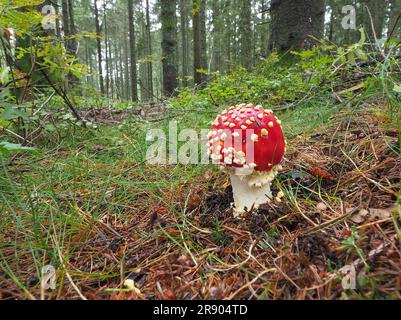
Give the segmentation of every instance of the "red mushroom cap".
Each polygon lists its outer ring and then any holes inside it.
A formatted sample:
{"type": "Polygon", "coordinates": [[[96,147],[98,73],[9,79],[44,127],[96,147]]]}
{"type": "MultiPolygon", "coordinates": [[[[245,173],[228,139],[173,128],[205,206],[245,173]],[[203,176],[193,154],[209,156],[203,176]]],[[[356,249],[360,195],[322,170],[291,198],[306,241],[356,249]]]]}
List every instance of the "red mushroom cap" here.
{"type": "Polygon", "coordinates": [[[285,152],[286,147],[286,143],[281,126],[281,122],[273,114],[272,110],[265,110],[262,106],[246,105],[238,105],[225,110],[218,116],[213,124],[212,131],[208,134],[210,152],[214,162],[225,166],[237,168],[250,168],[259,171],[269,171],[281,162],[285,152]],[[241,136],[243,140],[238,140],[241,136]],[[253,149],[253,153],[248,151],[253,149]]]}

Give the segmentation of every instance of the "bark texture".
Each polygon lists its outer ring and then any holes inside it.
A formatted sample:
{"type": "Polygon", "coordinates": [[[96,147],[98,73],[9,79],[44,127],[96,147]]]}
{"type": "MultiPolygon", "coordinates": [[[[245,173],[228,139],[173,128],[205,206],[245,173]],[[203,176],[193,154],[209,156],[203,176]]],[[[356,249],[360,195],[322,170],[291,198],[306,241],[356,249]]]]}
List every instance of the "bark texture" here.
{"type": "Polygon", "coordinates": [[[269,45],[269,51],[285,52],[289,50],[307,50],[316,44],[316,40],[312,38],[323,38],[324,28],[325,4],[325,0],[271,0],[271,8],[272,28],[269,45]]]}
{"type": "Polygon", "coordinates": [[[199,72],[199,70],[204,70],[207,68],[206,45],[205,5],[205,0],[193,0],[193,31],[194,53],[194,81],[196,85],[201,85],[205,84],[206,76],[203,72],[199,72]]]}
{"type": "Polygon", "coordinates": [[[102,62],[102,54],[101,37],[101,33],[100,22],[98,6],[97,0],[94,0],[94,12],[95,16],[96,34],[97,36],[96,43],[97,48],[98,64],[99,82],[101,94],[104,95],[105,93],[102,62]]]}
{"type": "Polygon", "coordinates": [[[128,0],[128,14],[129,32],[130,54],[130,71],[131,87],[130,85],[131,93],[131,98],[134,102],[138,101],[137,75],[137,66],[136,49],[135,28],[134,19],[133,0],[128,0]]]}
{"type": "Polygon", "coordinates": [[[163,58],[162,62],[163,76],[163,87],[164,95],[169,96],[173,95],[178,85],[178,65],[177,42],[177,23],[176,8],[177,0],[163,0],[161,3],[161,12],[162,34],[162,52],[163,58]]]}

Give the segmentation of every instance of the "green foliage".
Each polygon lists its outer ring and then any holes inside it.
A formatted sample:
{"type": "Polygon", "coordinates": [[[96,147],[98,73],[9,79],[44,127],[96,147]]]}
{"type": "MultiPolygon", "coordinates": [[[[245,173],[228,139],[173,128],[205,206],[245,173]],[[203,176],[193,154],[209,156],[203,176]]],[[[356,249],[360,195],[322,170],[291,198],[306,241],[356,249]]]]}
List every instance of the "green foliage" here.
{"type": "Polygon", "coordinates": [[[360,239],[358,232],[354,227],[352,230],[351,236],[346,239],[342,243],[344,246],[347,253],[348,254],[350,254],[354,252],[357,253],[357,254],[363,263],[367,271],[368,271],[370,267],[367,263],[365,258],[365,254],[362,249],[358,246],[358,242],[360,239]]]}
{"type": "MultiPolygon", "coordinates": [[[[208,76],[212,80],[208,86],[195,90],[188,88],[183,89],[177,97],[171,102],[174,107],[193,108],[210,108],[214,106],[223,106],[243,102],[256,103],[266,105],[280,105],[292,103],[311,97],[317,92],[331,94],[335,86],[342,87],[342,76],[347,73],[351,75],[361,70],[358,63],[377,58],[377,50],[368,54],[366,47],[366,36],[364,30],[360,29],[360,39],[357,43],[343,47],[337,47],[333,45],[321,44],[311,49],[282,56],[274,53],[260,63],[256,69],[250,72],[240,67],[225,76],[217,72],[208,76]]],[[[397,62],[389,63],[385,61],[382,64],[378,63],[379,66],[388,67],[396,66],[397,62]]],[[[401,91],[400,86],[394,82],[393,87],[393,92],[401,91]]],[[[396,45],[389,43],[388,47],[396,45]]]]}
{"type": "MultiPolygon", "coordinates": [[[[0,26],[6,26],[14,31],[18,38],[18,44],[15,50],[3,50],[2,65],[0,69],[0,129],[12,135],[10,136],[0,137],[0,141],[17,137],[21,140],[21,134],[23,139],[34,132],[39,133],[46,131],[52,136],[56,131],[61,138],[61,131],[81,126],[97,129],[96,125],[90,122],[83,123],[78,121],[68,113],[64,111],[64,100],[53,98],[58,103],[50,104],[53,95],[47,100],[54,90],[57,94],[64,90],[67,78],[72,76],[76,79],[81,79],[83,75],[88,74],[88,68],[82,64],[71,54],[66,50],[65,41],[71,41],[72,37],[61,39],[54,34],[45,34],[41,28],[43,16],[35,6],[43,4],[43,1],[12,1],[0,0],[0,26]],[[23,6],[25,10],[15,10],[23,6]],[[49,123],[48,119],[54,120],[49,123]]],[[[11,152],[32,151],[32,149],[2,141],[1,153],[7,157],[11,152]]],[[[73,36],[78,40],[84,38],[94,38],[95,34],[89,33],[73,36]]],[[[1,49],[7,40],[3,38],[4,29],[0,27],[1,49]]]]}
{"type": "Polygon", "coordinates": [[[172,100],[172,105],[178,107],[206,107],[214,105],[224,105],[237,103],[245,101],[270,105],[294,102],[318,87],[326,80],[333,66],[334,56],[330,53],[333,47],[327,46],[321,46],[308,51],[297,53],[297,58],[292,58],[290,62],[285,56],[280,58],[275,54],[270,55],[269,58],[263,61],[254,72],[249,72],[241,67],[226,76],[221,75],[218,73],[214,74],[214,80],[206,87],[195,92],[188,88],[183,90],[176,99],[172,100]]]}
{"type": "Polygon", "coordinates": [[[11,120],[15,120],[19,118],[26,119],[28,119],[29,115],[26,112],[22,111],[20,107],[18,106],[13,106],[9,105],[11,106],[7,106],[0,115],[0,119],[3,120],[9,121],[11,120]]]}
{"type": "Polygon", "coordinates": [[[32,26],[42,23],[43,16],[38,12],[34,10],[22,11],[17,11],[16,9],[30,5],[34,6],[39,5],[44,2],[40,0],[30,0],[32,1],[21,0],[15,1],[17,0],[8,1],[10,0],[0,0],[0,6],[1,10],[0,19],[0,26],[6,26],[13,29],[19,37],[24,36],[32,31],[32,26]]]}
{"type": "Polygon", "coordinates": [[[364,61],[368,60],[369,58],[367,53],[365,52],[364,47],[366,43],[366,34],[363,28],[362,27],[359,31],[361,35],[359,42],[358,42],[347,47],[346,48],[340,47],[337,50],[338,55],[335,61],[335,64],[339,63],[346,64],[347,62],[353,65],[357,65],[357,59],[364,61]]]}
{"type": "Polygon", "coordinates": [[[26,152],[26,151],[36,155],[39,153],[33,148],[29,147],[25,147],[19,144],[15,144],[7,142],[0,142],[0,152],[3,157],[8,157],[11,153],[22,152],[26,152]]]}

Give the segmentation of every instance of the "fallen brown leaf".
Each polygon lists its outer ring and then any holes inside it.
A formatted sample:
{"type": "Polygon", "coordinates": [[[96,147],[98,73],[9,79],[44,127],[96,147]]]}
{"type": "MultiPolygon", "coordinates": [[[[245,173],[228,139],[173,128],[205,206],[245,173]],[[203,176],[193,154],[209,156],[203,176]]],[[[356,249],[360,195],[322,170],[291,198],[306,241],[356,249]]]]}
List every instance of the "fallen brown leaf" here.
{"type": "Polygon", "coordinates": [[[316,177],[325,179],[330,180],[335,180],[331,173],[330,173],[324,169],[317,167],[310,167],[310,172],[316,177]]]}

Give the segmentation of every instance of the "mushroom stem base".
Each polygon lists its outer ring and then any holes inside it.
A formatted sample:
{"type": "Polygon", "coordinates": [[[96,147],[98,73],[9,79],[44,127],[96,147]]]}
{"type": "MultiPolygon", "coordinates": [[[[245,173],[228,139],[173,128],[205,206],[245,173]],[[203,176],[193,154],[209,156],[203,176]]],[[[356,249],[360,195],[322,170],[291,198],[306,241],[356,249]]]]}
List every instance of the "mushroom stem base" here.
{"type": "Polygon", "coordinates": [[[230,174],[230,176],[233,192],[235,208],[234,209],[234,218],[241,218],[246,212],[259,208],[260,205],[265,204],[271,201],[272,197],[271,184],[272,179],[266,183],[265,183],[260,186],[256,186],[250,182],[249,176],[239,176],[234,174],[230,174]]]}

